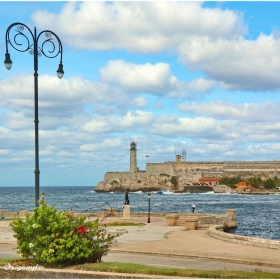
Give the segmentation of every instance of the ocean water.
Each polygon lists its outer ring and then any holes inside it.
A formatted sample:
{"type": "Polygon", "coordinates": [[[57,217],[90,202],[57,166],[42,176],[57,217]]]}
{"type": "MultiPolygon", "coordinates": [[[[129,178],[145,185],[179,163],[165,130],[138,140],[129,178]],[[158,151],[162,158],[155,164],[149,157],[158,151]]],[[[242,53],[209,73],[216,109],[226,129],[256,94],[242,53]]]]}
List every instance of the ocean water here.
{"type": "MultiPolygon", "coordinates": [[[[175,194],[168,192],[157,192],[151,194],[150,204],[151,208],[151,212],[158,212],[171,213],[175,212],[182,213],[191,213],[192,202],[196,202],[196,211],[199,213],[224,213],[228,209],[236,209],[236,214],[238,222],[238,228],[231,232],[238,234],[248,236],[280,240],[280,195],[256,195],[224,194],[215,194],[211,192],[202,194],[190,194],[186,193],[180,194],[175,194]]],[[[45,192],[45,201],[50,205],[54,204],[58,210],[72,210],[80,212],[88,209],[88,212],[97,212],[105,210],[109,207],[115,208],[121,212],[123,207],[124,199],[124,193],[100,193],[94,192],[94,187],[40,187],[40,193],[45,192]]],[[[34,187],[0,187],[0,209],[8,211],[28,210],[33,211],[34,207],[34,187]]],[[[135,192],[137,193],[129,193],[131,212],[148,212],[148,202],[147,193],[135,192]]]]}

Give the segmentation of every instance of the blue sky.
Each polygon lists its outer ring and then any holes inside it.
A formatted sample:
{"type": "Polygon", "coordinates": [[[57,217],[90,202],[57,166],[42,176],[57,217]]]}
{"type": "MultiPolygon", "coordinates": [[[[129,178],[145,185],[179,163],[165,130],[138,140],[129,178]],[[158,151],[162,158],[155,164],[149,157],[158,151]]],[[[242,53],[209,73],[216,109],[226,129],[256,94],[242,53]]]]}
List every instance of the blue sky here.
{"type": "MultiPolygon", "coordinates": [[[[93,186],[102,180],[106,171],[129,171],[129,141],[137,141],[138,151],[138,165],[141,170],[145,169],[148,154],[150,162],[172,161],[185,148],[187,152],[187,161],[217,161],[280,160],[280,105],[279,101],[280,77],[280,23],[279,16],[280,2],[129,2],[54,2],[2,2],[0,4],[0,50],[5,57],[5,36],[8,26],[15,22],[22,22],[32,30],[36,27],[39,32],[49,29],[57,34],[63,45],[64,78],[60,80],[55,76],[60,58],[39,57],[39,112],[40,186],[93,186]]],[[[0,186],[34,186],[34,127],[33,56],[26,52],[18,52],[9,45],[9,52],[14,65],[8,72],[3,63],[0,74],[0,186]]]]}

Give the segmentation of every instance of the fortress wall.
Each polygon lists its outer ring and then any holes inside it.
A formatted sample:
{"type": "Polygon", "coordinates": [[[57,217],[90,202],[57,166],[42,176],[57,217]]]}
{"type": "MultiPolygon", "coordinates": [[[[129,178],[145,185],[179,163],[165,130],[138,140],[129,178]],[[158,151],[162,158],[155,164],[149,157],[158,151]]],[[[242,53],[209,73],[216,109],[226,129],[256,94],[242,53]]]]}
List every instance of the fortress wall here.
{"type": "Polygon", "coordinates": [[[174,163],[174,171],[186,170],[194,172],[195,171],[203,169],[210,169],[214,171],[223,170],[223,162],[181,162],[179,163],[174,163]]]}
{"type": "Polygon", "coordinates": [[[280,161],[251,161],[245,162],[240,161],[238,162],[175,162],[153,163],[146,163],[146,171],[134,172],[107,172],[104,177],[104,182],[107,182],[115,180],[119,180],[126,185],[130,181],[133,183],[146,182],[151,185],[153,181],[158,181],[161,185],[163,182],[160,175],[175,176],[181,176],[186,179],[189,175],[189,181],[199,180],[197,179],[201,177],[228,177],[239,176],[244,178],[255,177],[260,177],[264,179],[275,176],[280,177],[280,161]]]}
{"type": "MultiPolygon", "coordinates": [[[[269,178],[277,176],[278,177],[280,177],[280,171],[276,172],[277,171],[272,171],[266,170],[268,171],[261,170],[263,171],[258,171],[250,170],[252,171],[240,170],[236,170],[234,171],[225,171],[223,174],[224,177],[228,177],[239,176],[245,178],[255,177],[259,177],[263,179],[265,178],[269,178]]],[[[220,175],[219,177],[221,177],[220,175]]]]}
{"type": "Polygon", "coordinates": [[[147,163],[146,166],[146,171],[148,174],[152,174],[156,175],[165,174],[172,175],[173,173],[173,162],[167,162],[165,163],[147,163]]]}
{"type": "MultiPolygon", "coordinates": [[[[133,173],[127,172],[106,172],[105,176],[104,177],[104,181],[106,182],[118,179],[123,180],[130,180],[134,181],[145,180],[148,178],[148,174],[145,172],[131,172],[133,173]]],[[[153,175],[154,174],[149,174],[149,176],[153,175]]]]}
{"type": "Polygon", "coordinates": [[[227,169],[268,169],[272,169],[270,170],[276,169],[280,170],[280,161],[251,161],[243,162],[245,161],[240,161],[238,162],[224,162],[224,168],[227,169]]]}
{"type": "Polygon", "coordinates": [[[122,172],[106,172],[104,177],[104,181],[107,181],[112,180],[116,178],[121,179],[128,179],[126,178],[136,179],[136,174],[138,173],[122,172]]]}

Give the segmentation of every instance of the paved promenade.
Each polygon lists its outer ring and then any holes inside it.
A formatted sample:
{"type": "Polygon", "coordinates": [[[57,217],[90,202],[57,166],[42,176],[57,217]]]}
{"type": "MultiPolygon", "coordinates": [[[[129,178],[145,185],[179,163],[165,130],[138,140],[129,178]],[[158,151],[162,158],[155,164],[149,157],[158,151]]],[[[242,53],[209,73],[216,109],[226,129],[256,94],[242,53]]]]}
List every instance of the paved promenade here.
{"type": "MultiPolygon", "coordinates": [[[[240,244],[232,243],[210,237],[206,230],[185,230],[183,226],[170,227],[165,225],[165,218],[151,217],[151,223],[144,226],[130,227],[114,227],[115,232],[121,231],[125,229],[128,231],[117,238],[117,242],[111,251],[117,252],[138,253],[187,258],[192,258],[246,264],[256,265],[280,268],[280,250],[275,249],[263,248],[240,244]]],[[[131,219],[133,221],[147,223],[146,217],[131,219]]]]}
{"type": "MultiPolygon", "coordinates": [[[[262,248],[246,245],[231,243],[213,238],[208,235],[206,230],[195,230],[189,231],[185,230],[183,226],[170,227],[165,225],[165,218],[151,217],[151,223],[147,224],[147,217],[138,217],[125,221],[141,222],[146,224],[143,226],[130,226],[108,227],[109,231],[113,233],[120,233],[121,235],[117,238],[117,242],[112,249],[113,252],[120,252],[133,253],[186,258],[191,258],[204,260],[223,261],[233,263],[247,264],[271,267],[280,268],[280,250],[274,249],[262,248]]],[[[12,236],[13,234],[9,226],[9,221],[0,221],[0,252],[1,250],[1,244],[16,244],[16,239],[12,236]]],[[[115,217],[107,217],[106,222],[116,221],[115,217]]]]}

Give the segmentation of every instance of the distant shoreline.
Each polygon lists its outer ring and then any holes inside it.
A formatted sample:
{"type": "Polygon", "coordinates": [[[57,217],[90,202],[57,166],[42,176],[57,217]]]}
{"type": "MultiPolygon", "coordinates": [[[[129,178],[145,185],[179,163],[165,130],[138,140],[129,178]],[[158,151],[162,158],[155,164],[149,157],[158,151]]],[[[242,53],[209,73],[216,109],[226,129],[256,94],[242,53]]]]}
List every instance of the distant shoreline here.
{"type": "Polygon", "coordinates": [[[244,192],[240,193],[242,192],[236,194],[238,194],[254,195],[269,195],[280,194],[279,192],[254,192],[248,193],[244,192]]]}

